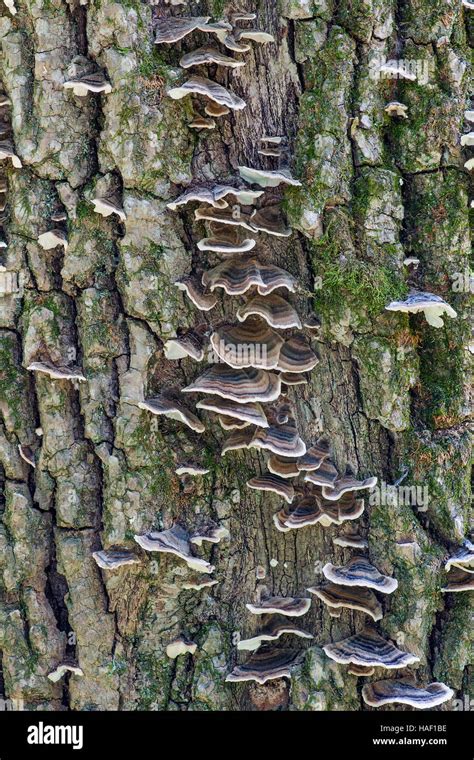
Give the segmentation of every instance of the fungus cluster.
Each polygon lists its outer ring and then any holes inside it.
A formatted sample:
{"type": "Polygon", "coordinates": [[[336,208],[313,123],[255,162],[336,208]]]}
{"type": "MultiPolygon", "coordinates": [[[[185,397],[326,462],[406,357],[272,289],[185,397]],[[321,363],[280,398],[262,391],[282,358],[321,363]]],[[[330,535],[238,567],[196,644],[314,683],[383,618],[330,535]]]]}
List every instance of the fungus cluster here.
{"type": "MultiPolygon", "coordinates": [[[[179,213],[194,204],[194,218],[207,232],[196,244],[199,252],[219,257],[220,262],[202,271],[196,266],[191,274],[180,277],[174,284],[208,320],[165,341],[164,354],[169,361],[188,359],[201,363],[211,350],[215,361],[202,369],[177,395],[169,391],[138,402],[139,409],[180,422],[199,435],[207,430],[197,411],[226,431],[221,453],[255,449],[265,455],[267,471],[257,473],[247,482],[248,488],[281,498],[283,505],[273,518],[275,529],[285,532],[319,524],[323,529],[359,519],[365,509],[361,493],[375,487],[376,477],[359,478],[338,468],[327,439],[321,438],[307,445],[299,433],[295,411],[288,399],[288,388],[305,383],[319,361],[311,341],[321,324],[315,314],[301,318],[291,299],[300,289],[296,277],[263,256],[258,249],[260,235],[288,238],[291,233],[281,207],[281,189],[302,184],[289,171],[287,138],[282,135],[263,135],[256,152],[267,162],[276,161],[272,169],[239,165],[239,176],[190,186],[167,204],[170,213],[179,213]],[[230,298],[235,305],[235,319],[219,320],[213,313],[221,299],[230,298]]],[[[227,682],[253,681],[264,685],[268,680],[290,676],[292,667],[300,662],[302,650],[278,644],[281,636],[310,640],[313,636],[293,621],[307,613],[315,596],[335,618],[345,609],[357,611],[371,619],[360,633],[324,646],[325,655],[348,668],[356,676],[371,676],[376,668],[401,669],[417,662],[419,658],[398,648],[374,629],[383,616],[382,598],[397,591],[397,580],[380,572],[369,560],[367,539],[352,532],[335,537],[333,545],[357,552],[343,566],[327,562],[323,568],[324,582],[308,589],[309,597],[278,596],[260,587],[255,601],[246,604],[248,612],[262,620],[260,630],[239,641],[236,649],[253,653],[227,676],[227,682]]],[[[159,17],[156,26],[155,44],[173,45],[195,32],[208,34],[212,41],[183,55],[179,63],[188,76],[166,93],[177,102],[190,96],[197,107],[189,127],[200,130],[216,128],[216,120],[234,111],[235,119],[247,105],[241,96],[210,78],[205,66],[219,67],[231,74],[246,65],[237,55],[250,51],[250,43],[272,43],[273,36],[254,27],[255,13],[233,13],[227,20],[212,21],[210,17],[159,17]]],[[[229,536],[225,527],[209,524],[190,532],[178,522],[169,529],[136,535],[135,540],[144,551],[175,555],[195,574],[181,585],[183,589],[200,590],[215,586],[214,566],[198,552],[206,542],[214,544],[229,536]]],[[[396,702],[428,707],[450,698],[453,692],[442,684],[432,684],[421,690],[404,679],[367,683],[363,697],[372,706],[396,702]]],[[[415,292],[404,301],[388,304],[388,311],[423,312],[431,326],[442,327],[442,315],[457,316],[453,309],[437,295],[415,292]]],[[[80,97],[89,92],[111,92],[102,72],[71,77],[64,85],[80,97]]],[[[98,565],[105,570],[140,561],[134,552],[114,547],[93,554],[98,565]]],[[[122,222],[125,216],[119,194],[93,198],[94,210],[106,216],[115,213],[122,222]]],[[[195,653],[197,644],[182,634],[167,645],[168,657],[195,653]]],[[[183,459],[174,469],[179,477],[205,476],[209,469],[198,461],[183,459]]],[[[449,561],[454,573],[473,573],[463,554],[459,553],[449,561]]],[[[387,115],[407,119],[407,107],[393,100],[386,107],[387,115]]],[[[417,78],[401,66],[386,64],[382,71],[410,80],[417,78]]],[[[37,362],[34,368],[56,378],[58,369],[37,362]]]]}

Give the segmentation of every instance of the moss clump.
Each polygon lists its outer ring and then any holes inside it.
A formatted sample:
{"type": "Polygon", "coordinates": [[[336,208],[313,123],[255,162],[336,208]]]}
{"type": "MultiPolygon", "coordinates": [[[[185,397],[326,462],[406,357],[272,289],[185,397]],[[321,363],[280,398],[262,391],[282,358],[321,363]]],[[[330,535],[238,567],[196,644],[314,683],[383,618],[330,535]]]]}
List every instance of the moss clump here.
{"type": "Polygon", "coordinates": [[[359,310],[364,309],[368,315],[372,316],[382,312],[389,301],[403,298],[407,291],[407,286],[398,273],[385,266],[379,266],[354,258],[348,258],[342,261],[337,239],[332,237],[331,229],[313,245],[313,269],[315,276],[321,277],[322,287],[316,294],[315,301],[316,310],[324,317],[339,317],[350,304],[359,310]]]}

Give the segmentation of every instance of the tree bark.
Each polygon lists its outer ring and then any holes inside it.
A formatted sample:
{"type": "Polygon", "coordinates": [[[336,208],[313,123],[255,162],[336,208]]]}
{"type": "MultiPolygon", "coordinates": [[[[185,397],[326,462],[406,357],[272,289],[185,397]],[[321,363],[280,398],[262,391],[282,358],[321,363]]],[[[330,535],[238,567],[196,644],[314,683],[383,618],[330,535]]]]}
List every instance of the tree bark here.
{"type": "Polygon", "coordinates": [[[3,697],[23,700],[27,710],[362,710],[361,680],[325,656],[321,647],[362,629],[364,615],[346,610],[335,619],[316,597],[301,624],[315,639],[285,643],[306,652],[291,677],[262,685],[225,683],[225,677],[242,658],[234,644],[258,630],[261,621],[246,610],[263,584],[273,595],[307,596],[306,588],[322,580],[321,567],[328,561],[343,565],[352,555],[331,540],[346,529],[318,525],[286,533],[276,531],[271,516],[282,507],[278,497],[249,490],[246,480],[265,469],[265,457],[254,450],[220,455],[224,431],[207,415],[204,435],[137,408],[142,399],[187,385],[203,367],[188,359],[173,363],[165,358],[162,344],[179,329],[235,317],[237,299],[222,296],[212,312],[198,312],[173,284],[177,277],[202,271],[219,262],[195,247],[205,228],[194,221],[193,206],[173,214],[165,205],[190,185],[211,181],[235,183],[239,165],[274,167],[257,153],[262,135],[287,135],[292,172],[303,184],[280,195],[293,232],[289,239],[258,235],[258,257],[296,275],[303,290],[291,299],[303,318],[315,311],[322,325],[313,342],[321,359],[308,384],[290,390],[301,436],[309,444],[323,433],[330,439],[338,468],[391,485],[407,472],[403,485],[428,489],[427,503],[387,503],[365,495],[366,509],[356,525],[369,542],[369,558],[383,572],[398,579],[400,588],[386,600],[378,631],[421,659],[410,671],[419,685],[441,679],[461,698],[469,694],[472,637],[470,593],[444,594],[444,561],[471,531],[471,415],[470,291],[456,286],[469,271],[471,178],[463,166],[473,150],[460,145],[473,79],[468,65],[474,32],[474,13],[453,0],[242,0],[237,9],[258,13],[258,27],[275,35],[274,44],[253,44],[242,70],[210,69],[212,77],[246,100],[247,108],[219,119],[217,129],[198,133],[188,127],[199,99],[171,100],[165,90],[186,78],[179,66],[181,55],[208,41],[200,32],[172,45],[153,45],[155,19],[165,14],[225,16],[237,8],[224,0],[192,0],[182,7],[138,2],[18,0],[16,16],[4,9],[0,19],[1,83],[12,104],[2,111],[23,168],[0,164],[8,183],[3,271],[19,279],[1,298],[1,504],[0,647],[3,697]],[[177,557],[139,552],[134,535],[179,524],[190,530],[206,517],[229,528],[230,540],[198,550],[215,566],[216,586],[196,592],[181,589],[191,572],[177,557]],[[456,309],[458,316],[436,330],[422,318],[384,311],[411,286],[438,294],[456,309]],[[63,86],[78,55],[105,72],[113,87],[111,94],[78,98],[63,86]],[[47,357],[55,364],[80,365],[88,381],[77,384],[26,371],[28,364],[47,357]],[[416,62],[427,82],[376,78],[377,62],[393,58],[416,62]],[[118,545],[138,552],[142,562],[110,571],[99,569],[91,552],[118,545]],[[67,210],[68,247],[45,251],[37,242],[60,207],[67,210]],[[90,200],[115,185],[122,191],[126,221],[95,214],[90,200]],[[187,484],[174,473],[177,461],[194,456],[207,463],[210,473],[187,484]],[[182,633],[198,644],[195,655],[168,659],[165,646],[182,633]],[[75,659],[84,673],[53,682],[47,676],[65,657],[75,659]],[[390,100],[408,106],[408,119],[390,117],[384,110],[390,100]],[[36,462],[34,470],[19,456],[18,445],[32,447],[36,462]],[[420,260],[417,269],[403,264],[409,256],[420,260]]]}

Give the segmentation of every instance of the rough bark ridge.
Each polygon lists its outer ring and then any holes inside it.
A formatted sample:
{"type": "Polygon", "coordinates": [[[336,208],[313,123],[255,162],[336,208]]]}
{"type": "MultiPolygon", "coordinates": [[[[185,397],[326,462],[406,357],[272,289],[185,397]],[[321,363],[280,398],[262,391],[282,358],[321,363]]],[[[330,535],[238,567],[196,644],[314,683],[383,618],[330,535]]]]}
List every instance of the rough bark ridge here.
{"type": "MultiPolygon", "coordinates": [[[[203,319],[172,284],[177,277],[207,268],[211,259],[195,249],[199,230],[190,211],[172,215],[165,205],[193,181],[234,179],[237,165],[261,166],[257,140],[264,134],[288,134],[294,160],[293,171],[304,185],[285,192],[285,208],[295,232],[288,241],[260,235],[258,252],[294,274],[315,297],[295,300],[303,315],[314,308],[323,322],[316,342],[321,360],[308,385],[291,390],[302,436],[310,443],[323,431],[332,441],[338,466],[392,484],[407,470],[404,485],[428,486],[427,511],[408,504],[368,504],[359,523],[374,564],[399,580],[399,589],[387,601],[379,630],[422,659],[413,672],[418,683],[441,679],[463,696],[468,694],[472,639],[470,594],[443,594],[443,560],[471,528],[469,404],[469,292],[452,286],[470,268],[469,175],[462,167],[472,151],[459,145],[472,84],[468,63],[474,32],[474,16],[456,0],[241,0],[238,9],[258,12],[258,26],[275,35],[275,44],[253,46],[244,68],[215,76],[248,102],[245,111],[219,119],[217,130],[198,134],[188,128],[193,100],[173,101],[164,92],[181,78],[179,57],[206,39],[198,34],[172,46],[153,46],[155,16],[172,13],[221,17],[233,8],[223,0],[190,1],[185,7],[90,0],[87,6],[61,0],[18,0],[16,16],[4,8],[0,23],[2,85],[12,104],[4,113],[22,169],[4,168],[9,186],[3,226],[8,243],[3,262],[7,272],[20,274],[20,292],[5,292],[1,298],[0,455],[2,461],[0,643],[4,697],[23,699],[28,709],[116,710],[363,709],[359,680],[324,655],[321,645],[344,638],[363,626],[363,615],[346,611],[336,620],[315,598],[302,626],[315,636],[293,678],[256,686],[223,683],[236,661],[235,634],[250,635],[259,625],[244,607],[256,598],[258,567],[265,570],[265,584],[273,594],[305,596],[326,561],[345,562],[351,553],[331,543],[338,530],[316,526],[282,535],[271,520],[281,500],[248,490],[246,480],[264,467],[261,454],[246,452],[219,458],[222,431],[209,425],[203,437],[137,409],[136,402],[165,388],[182,387],[198,373],[193,361],[167,362],[162,341],[203,319]],[[143,563],[108,572],[98,569],[91,552],[114,544],[136,549],[133,535],[179,523],[191,527],[198,514],[222,522],[232,538],[202,552],[215,566],[219,585],[197,592],[180,589],[190,571],[176,558],[143,554],[143,563]],[[405,291],[408,283],[443,296],[459,313],[437,331],[420,318],[384,312],[384,306],[405,291]],[[109,95],[78,98],[62,86],[77,55],[105,71],[114,89],[109,95]],[[374,80],[374,64],[382,58],[414,59],[426,67],[428,81],[374,80]],[[29,362],[49,357],[53,363],[81,365],[88,381],[77,386],[26,371],[29,362]],[[94,214],[90,199],[113,185],[123,189],[126,224],[94,214]],[[174,472],[175,460],[199,450],[211,472],[185,489],[174,472]],[[37,241],[62,206],[68,213],[68,247],[44,251],[37,241]],[[198,643],[196,655],[169,660],[165,647],[180,632],[198,643]],[[46,677],[66,656],[76,658],[85,674],[53,683],[46,677]],[[408,120],[390,118],[383,109],[393,99],[408,105],[408,120]],[[36,469],[19,457],[18,443],[34,449],[36,469]],[[411,275],[403,262],[409,256],[421,260],[411,275]]],[[[230,312],[225,298],[216,309],[219,318],[230,312]]]]}

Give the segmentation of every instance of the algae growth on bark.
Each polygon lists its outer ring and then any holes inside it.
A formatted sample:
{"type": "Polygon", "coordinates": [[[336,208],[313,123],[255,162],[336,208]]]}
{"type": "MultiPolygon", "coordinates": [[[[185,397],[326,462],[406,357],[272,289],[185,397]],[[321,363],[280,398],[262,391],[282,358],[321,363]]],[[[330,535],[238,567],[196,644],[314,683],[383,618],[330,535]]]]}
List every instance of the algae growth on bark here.
{"type": "Polygon", "coordinates": [[[474,109],[471,66],[474,12],[464,0],[186,0],[180,3],[94,0],[4,0],[0,17],[0,342],[0,542],[0,696],[29,710],[262,711],[458,709],[472,698],[472,584],[474,565],[471,537],[472,384],[472,276],[470,271],[474,109]]]}

